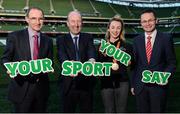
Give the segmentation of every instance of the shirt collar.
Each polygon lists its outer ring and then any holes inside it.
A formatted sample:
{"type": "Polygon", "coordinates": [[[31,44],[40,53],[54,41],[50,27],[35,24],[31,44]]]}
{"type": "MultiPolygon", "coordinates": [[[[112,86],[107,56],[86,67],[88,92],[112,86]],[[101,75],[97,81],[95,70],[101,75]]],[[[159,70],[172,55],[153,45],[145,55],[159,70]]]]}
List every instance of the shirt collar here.
{"type": "Polygon", "coordinates": [[[79,38],[79,34],[77,35],[75,35],[70,32],[70,34],[72,38],[77,37],[79,38]]]}
{"type": "Polygon", "coordinates": [[[153,34],[149,35],[145,32],[145,38],[147,38],[148,36],[152,36],[150,37],[154,39],[157,33],[157,32],[156,28],[152,33],[153,34]]]}
{"type": "MultiPolygon", "coordinates": [[[[31,39],[35,34],[35,32],[31,29],[33,28],[28,27],[28,32],[31,39]]],[[[40,37],[40,32],[37,32],[38,38],[40,37]]]]}

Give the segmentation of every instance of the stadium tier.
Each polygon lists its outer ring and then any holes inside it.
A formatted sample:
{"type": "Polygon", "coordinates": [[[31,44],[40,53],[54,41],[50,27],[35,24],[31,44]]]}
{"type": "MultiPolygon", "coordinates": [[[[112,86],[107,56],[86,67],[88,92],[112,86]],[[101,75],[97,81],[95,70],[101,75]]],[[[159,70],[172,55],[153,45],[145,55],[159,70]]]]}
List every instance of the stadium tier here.
{"type": "MultiPolygon", "coordinates": [[[[116,14],[120,14],[123,19],[125,23],[125,30],[127,35],[130,39],[131,36],[128,36],[128,34],[137,34],[137,33],[142,31],[139,22],[139,15],[142,10],[147,9],[145,8],[139,8],[132,6],[119,5],[115,4],[107,3],[94,0],[20,0],[16,1],[8,0],[1,0],[3,1],[0,8],[0,17],[1,15],[0,22],[0,33],[4,33],[5,34],[0,36],[6,36],[6,33],[16,30],[18,30],[25,27],[26,25],[24,18],[25,12],[27,8],[33,6],[37,6],[43,9],[45,13],[45,25],[43,29],[44,32],[53,33],[51,34],[58,33],[66,33],[68,30],[66,26],[66,17],[69,11],[75,10],[79,10],[82,13],[84,21],[83,25],[84,27],[83,31],[86,32],[90,32],[94,34],[99,33],[97,34],[102,34],[98,37],[102,37],[106,30],[106,27],[110,17],[114,16],[116,14]]],[[[153,8],[156,12],[159,19],[159,27],[162,31],[171,33],[176,34],[179,32],[180,14],[179,7],[173,7],[171,8],[153,8]]]]}
{"type": "MultiPolygon", "coordinates": [[[[94,0],[20,0],[16,1],[8,0],[4,0],[2,4],[3,8],[3,10],[1,9],[0,11],[14,14],[15,13],[19,13],[23,14],[25,8],[27,4],[26,1],[29,1],[28,6],[28,7],[35,6],[41,7],[45,12],[45,14],[50,15],[56,15],[65,16],[67,15],[69,11],[76,9],[80,11],[86,16],[90,16],[95,17],[95,16],[106,17],[111,17],[118,13],[124,18],[138,18],[139,13],[146,8],[138,8],[131,6],[126,6],[114,4],[107,3],[101,2],[94,0]],[[56,12],[50,12],[54,10],[56,12]],[[52,2],[52,4],[51,6],[50,1],[52,2]]],[[[156,11],[159,17],[164,17],[179,16],[180,14],[179,7],[175,7],[171,8],[155,8],[156,11]]]]}

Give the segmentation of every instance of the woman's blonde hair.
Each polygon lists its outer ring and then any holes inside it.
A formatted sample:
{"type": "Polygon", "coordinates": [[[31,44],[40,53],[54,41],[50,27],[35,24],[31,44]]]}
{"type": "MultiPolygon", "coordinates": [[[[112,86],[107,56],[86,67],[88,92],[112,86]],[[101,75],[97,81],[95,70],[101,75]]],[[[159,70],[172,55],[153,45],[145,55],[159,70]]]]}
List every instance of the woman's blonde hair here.
{"type": "Polygon", "coordinates": [[[121,23],[121,30],[119,36],[119,38],[120,40],[125,42],[124,33],[124,23],[120,15],[116,15],[110,19],[108,24],[106,33],[105,37],[108,42],[110,39],[110,34],[108,30],[112,21],[117,21],[121,23]]]}

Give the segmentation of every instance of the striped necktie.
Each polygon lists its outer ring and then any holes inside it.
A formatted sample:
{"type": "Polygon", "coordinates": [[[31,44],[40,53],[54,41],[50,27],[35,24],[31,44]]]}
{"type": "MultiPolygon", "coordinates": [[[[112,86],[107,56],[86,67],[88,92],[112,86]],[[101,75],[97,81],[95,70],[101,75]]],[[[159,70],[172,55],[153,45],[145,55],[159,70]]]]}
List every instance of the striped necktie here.
{"type": "Polygon", "coordinates": [[[151,40],[151,36],[148,36],[147,39],[146,49],[146,53],[148,64],[150,63],[150,60],[152,52],[152,47],[151,40]]]}

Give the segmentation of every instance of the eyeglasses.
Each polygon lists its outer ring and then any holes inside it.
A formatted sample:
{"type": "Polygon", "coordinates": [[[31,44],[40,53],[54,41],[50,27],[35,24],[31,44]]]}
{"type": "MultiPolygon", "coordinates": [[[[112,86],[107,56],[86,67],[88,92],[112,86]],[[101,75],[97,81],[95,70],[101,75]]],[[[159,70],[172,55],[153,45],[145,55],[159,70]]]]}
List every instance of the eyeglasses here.
{"type": "Polygon", "coordinates": [[[34,22],[38,20],[39,21],[43,21],[45,19],[43,18],[39,18],[33,17],[28,19],[30,19],[30,20],[34,22]]]}
{"type": "Polygon", "coordinates": [[[151,20],[147,20],[141,21],[141,24],[152,23],[157,19],[149,19],[151,20]]]}

